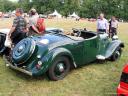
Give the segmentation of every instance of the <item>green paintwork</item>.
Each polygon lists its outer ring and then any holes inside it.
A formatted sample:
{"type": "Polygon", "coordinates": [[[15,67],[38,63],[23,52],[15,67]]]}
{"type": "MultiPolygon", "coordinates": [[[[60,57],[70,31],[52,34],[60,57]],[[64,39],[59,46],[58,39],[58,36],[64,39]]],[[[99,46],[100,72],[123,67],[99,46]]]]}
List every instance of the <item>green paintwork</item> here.
{"type": "Polygon", "coordinates": [[[105,57],[105,59],[109,58],[113,53],[115,49],[119,46],[121,46],[122,48],[123,43],[119,40],[113,40],[115,41],[110,40],[106,34],[101,34],[97,35],[96,33],[86,31],[85,39],[78,37],[73,37],[60,34],[45,34],[44,36],[34,37],[30,37],[23,40],[18,44],[17,44],[12,53],[13,53],[12,56],[13,63],[12,64],[14,68],[15,66],[31,73],[32,73],[33,76],[41,75],[45,73],[49,68],[52,64],[55,59],[56,61],[56,57],[61,56],[66,56],[71,62],[75,67],[78,67],[89,63],[96,60],[97,59],[96,57],[97,55],[101,55],[105,57]],[[32,52],[31,54],[30,52],[30,51],[27,52],[28,48],[31,48],[32,45],[33,47],[32,48],[36,48],[32,52]],[[28,58],[29,56],[29,59],[27,59],[22,63],[19,64],[16,62],[22,62],[23,57],[24,58],[28,58]],[[40,60],[42,63],[40,66],[40,68],[37,68],[36,64],[37,65],[40,60]],[[26,50],[20,50],[21,46],[23,46],[26,48],[27,48],[26,50]],[[36,42],[33,45],[32,41],[36,42]],[[32,55],[30,57],[29,54],[30,54],[32,55]],[[24,69],[23,67],[24,65],[24,69]],[[24,43],[25,42],[27,43],[24,43]],[[20,51],[17,51],[18,50],[20,51]],[[18,53],[19,52],[21,53],[18,53]],[[21,61],[20,60],[21,58],[21,61]]]}

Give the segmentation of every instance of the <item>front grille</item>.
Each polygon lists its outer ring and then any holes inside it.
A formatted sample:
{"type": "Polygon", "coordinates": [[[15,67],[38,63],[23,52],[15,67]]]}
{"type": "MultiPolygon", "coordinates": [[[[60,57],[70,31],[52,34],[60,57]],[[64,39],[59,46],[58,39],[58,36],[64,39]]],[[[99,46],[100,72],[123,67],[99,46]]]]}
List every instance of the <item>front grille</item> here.
{"type": "Polygon", "coordinates": [[[126,73],[122,72],[121,78],[120,81],[128,84],[128,73],[126,73]]]}

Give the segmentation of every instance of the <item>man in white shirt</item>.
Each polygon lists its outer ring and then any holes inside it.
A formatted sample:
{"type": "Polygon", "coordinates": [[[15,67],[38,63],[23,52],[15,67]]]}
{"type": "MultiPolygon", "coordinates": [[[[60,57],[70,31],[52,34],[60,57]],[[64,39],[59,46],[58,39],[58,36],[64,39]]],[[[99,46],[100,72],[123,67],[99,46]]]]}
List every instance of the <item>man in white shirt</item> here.
{"type": "Polygon", "coordinates": [[[108,25],[108,21],[104,18],[104,14],[101,13],[97,21],[97,32],[103,32],[108,33],[108,29],[109,29],[108,25]]]}
{"type": "Polygon", "coordinates": [[[113,37],[115,35],[117,35],[118,22],[115,17],[116,16],[112,16],[112,18],[110,22],[109,21],[110,25],[110,36],[113,37]]]}

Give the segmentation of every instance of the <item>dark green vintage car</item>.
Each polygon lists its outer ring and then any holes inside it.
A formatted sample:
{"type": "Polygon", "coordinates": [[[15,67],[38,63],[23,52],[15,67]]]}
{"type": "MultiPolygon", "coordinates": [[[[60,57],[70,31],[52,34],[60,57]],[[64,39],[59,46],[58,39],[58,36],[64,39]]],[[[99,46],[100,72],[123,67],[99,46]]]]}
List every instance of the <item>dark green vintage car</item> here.
{"type": "Polygon", "coordinates": [[[14,69],[18,70],[29,75],[34,76],[38,76],[47,73],[49,78],[52,80],[59,80],[64,78],[70,70],[72,68],[76,68],[80,66],[84,65],[96,60],[105,60],[107,59],[116,60],[120,57],[122,49],[124,45],[120,40],[116,39],[110,40],[110,39],[107,34],[103,34],[103,33],[96,34],[96,32],[87,31],[83,30],[77,30],[73,32],[78,35],[74,36],[61,34],[46,34],[43,36],[33,37],[29,37],[22,40],[15,46],[12,52],[12,59],[11,63],[8,63],[7,66],[9,66],[14,69]]]}

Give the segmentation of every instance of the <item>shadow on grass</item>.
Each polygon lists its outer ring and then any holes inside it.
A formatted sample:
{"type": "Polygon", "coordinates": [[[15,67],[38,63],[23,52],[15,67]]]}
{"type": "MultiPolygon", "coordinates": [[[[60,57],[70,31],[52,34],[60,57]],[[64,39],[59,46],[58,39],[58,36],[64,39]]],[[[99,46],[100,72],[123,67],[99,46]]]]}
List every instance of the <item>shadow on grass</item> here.
{"type": "MultiPolygon", "coordinates": [[[[103,64],[109,64],[109,62],[113,62],[109,60],[102,60],[103,61],[95,60],[95,61],[80,66],[80,67],[78,67],[78,68],[82,68],[87,66],[91,66],[91,65],[103,65],[103,64]]],[[[77,68],[76,69],[77,69],[77,68]]]]}
{"type": "MultiPolygon", "coordinates": [[[[38,81],[43,81],[43,80],[47,81],[51,81],[48,77],[46,73],[40,76],[30,76],[26,74],[10,68],[8,69],[10,70],[15,77],[16,75],[16,78],[19,78],[24,80],[27,81],[31,82],[32,80],[32,82],[35,81],[35,82],[38,81]],[[14,72],[12,72],[12,71],[13,71],[14,72]]],[[[81,66],[75,69],[76,68],[72,69],[71,69],[69,73],[72,73],[72,71],[83,68],[84,67],[90,66],[96,64],[102,65],[103,64],[109,64],[105,62],[109,62],[107,61],[95,61],[90,63],[89,63],[81,66]]]]}
{"type": "Polygon", "coordinates": [[[35,81],[35,82],[38,81],[43,81],[44,80],[49,81],[49,80],[46,74],[44,74],[40,76],[30,76],[26,74],[16,70],[9,68],[8,69],[14,77],[27,81],[31,82],[32,80],[32,82],[35,81]]]}

